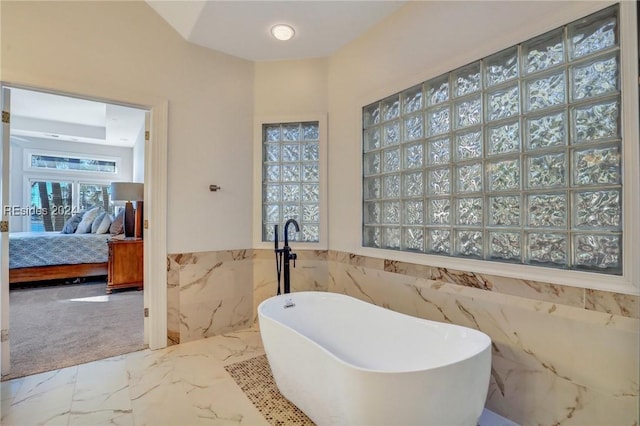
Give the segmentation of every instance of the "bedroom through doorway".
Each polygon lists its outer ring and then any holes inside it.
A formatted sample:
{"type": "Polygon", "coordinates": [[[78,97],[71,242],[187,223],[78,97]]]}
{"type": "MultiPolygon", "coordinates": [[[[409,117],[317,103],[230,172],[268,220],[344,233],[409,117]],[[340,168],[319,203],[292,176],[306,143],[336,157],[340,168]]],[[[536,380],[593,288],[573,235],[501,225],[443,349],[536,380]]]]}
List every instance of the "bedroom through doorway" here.
{"type": "Polygon", "coordinates": [[[143,287],[144,265],[143,203],[145,167],[145,145],[148,134],[149,111],[145,109],[19,88],[11,88],[9,205],[5,207],[9,223],[9,279],[10,369],[4,380],[109,357],[145,348],[143,287]]]}

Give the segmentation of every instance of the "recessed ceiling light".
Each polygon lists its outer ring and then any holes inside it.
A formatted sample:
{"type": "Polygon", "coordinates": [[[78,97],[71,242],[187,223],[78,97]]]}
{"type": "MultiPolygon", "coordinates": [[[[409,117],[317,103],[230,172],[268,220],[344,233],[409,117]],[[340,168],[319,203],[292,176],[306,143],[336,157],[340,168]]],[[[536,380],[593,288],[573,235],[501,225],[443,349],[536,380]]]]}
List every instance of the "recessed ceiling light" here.
{"type": "Polygon", "coordinates": [[[295,35],[295,31],[291,26],[284,24],[278,24],[271,27],[271,32],[274,37],[279,40],[284,41],[290,40],[295,35]]]}

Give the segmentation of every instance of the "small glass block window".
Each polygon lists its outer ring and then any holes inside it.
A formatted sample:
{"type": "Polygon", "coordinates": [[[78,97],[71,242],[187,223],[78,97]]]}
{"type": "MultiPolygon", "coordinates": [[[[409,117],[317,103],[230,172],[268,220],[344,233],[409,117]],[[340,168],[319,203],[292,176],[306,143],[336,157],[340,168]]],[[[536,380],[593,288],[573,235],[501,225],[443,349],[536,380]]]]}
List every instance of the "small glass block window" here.
{"type": "Polygon", "coordinates": [[[408,114],[422,110],[424,105],[423,94],[423,88],[421,84],[416,87],[409,89],[403,93],[402,97],[403,107],[403,113],[408,114]]]}
{"type": "Polygon", "coordinates": [[[615,9],[607,9],[593,16],[588,19],[580,20],[568,26],[568,42],[570,55],[572,59],[580,58],[612,48],[618,44],[617,24],[617,15],[615,9]]]}
{"type": "Polygon", "coordinates": [[[487,127],[487,137],[488,155],[495,155],[520,152],[520,126],[518,121],[514,122],[487,127]]]}
{"type": "Polygon", "coordinates": [[[450,213],[451,214],[450,198],[437,198],[435,199],[430,199],[429,204],[428,215],[429,213],[428,223],[431,225],[451,225],[450,213]]]}
{"type": "Polygon", "coordinates": [[[480,61],[476,63],[453,72],[454,92],[454,96],[459,97],[472,93],[477,92],[481,89],[482,85],[480,65],[480,61]]]}
{"type": "Polygon", "coordinates": [[[487,117],[488,121],[498,120],[518,115],[520,105],[519,90],[518,86],[511,86],[509,87],[500,89],[488,94],[487,117]]]}
{"type": "Polygon", "coordinates": [[[407,251],[411,251],[424,252],[424,228],[412,228],[404,228],[404,236],[403,249],[407,251]]]}
{"type": "Polygon", "coordinates": [[[561,28],[550,32],[526,42],[521,45],[521,54],[523,59],[525,72],[531,74],[558,66],[564,63],[565,51],[564,36],[564,29],[561,28]]]}
{"type": "MultiPolygon", "coordinates": [[[[275,241],[274,226],[279,225],[279,239],[283,239],[283,227],[287,220],[295,219],[301,227],[300,233],[291,233],[290,239],[296,241],[319,242],[320,210],[319,184],[320,178],[319,169],[319,122],[299,122],[295,123],[263,124],[263,148],[262,237],[262,241],[275,241]]],[[[381,155],[375,149],[379,148],[381,143],[380,128],[369,134],[369,142],[372,152],[368,159],[368,174],[375,175],[381,171],[381,155]]],[[[378,198],[380,194],[380,182],[378,178],[372,178],[369,182],[370,198],[378,198]]],[[[371,110],[366,119],[373,123],[380,123],[380,110],[371,110]]],[[[379,220],[380,211],[375,209],[376,204],[372,203],[370,219],[379,220]]]]}
{"type": "Polygon", "coordinates": [[[537,149],[541,149],[564,145],[566,144],[565,113],[555,113],[550,115],[538,116],[527,119],[526,124],[526,145],[529,150],[537,149]]]}
{"type": "Polygon", "coordinates": [[[543,76],[526,82],[526,102],[529,111],[534,111],[561,105],[565,104],[566,98],[566,80],[564,71],[543,76]]]}
{"type": "Polygon", "coordinates": [[[489,221],[488,225],[494,227],[520,227],[521,206],[520,208],[520,195],[501,195],[499,196],[492,196],[488,198],[489,221]]]}
{"type": "Polygon", "coordinates": [[[517,46],[508,49],[484,60],[483,64],[485,68],[485,79],[487,86],[492,86],[501,84],[505,82],[510,81],[518,77],[519,73],[518,50],[517,46]]]}
{"type": "Polygon", "coordinates": [[[449,74],[441,77],[430,81],[425,83],[426,94],[427,98],[427,105],[431,106],[439,104],[446,102],[450,99],[450,91],[449,74]]]}
{"type": "Polygon", "coordinates": [[[496,232],[489,232],[489,245],[490,255],[492,259],[519,262],[521,258],[522,252],[521,236],[519,232],[510,232],[498,231],[496,232]]]}
{"type": "MultiPolygon", "coordinates": [[[[616,5],[407,89],[363,108],[363,242],[364,246],[538,266],[582,270],[620,275],[622,270],[622,148],[620,74],[619,9],[616,5]]],[[[272,174],[284,176],[289,172],[281,167],[272,174]]],[[[284,196],[286,187],[272,196],[284,196]]],[[[274,149],[273,155],[286,155],[274,149]]]]}
{"type": "Polygon", "coordinates": [[[572,87],[572,98],[577,101],[583,99],[594,98],[605,94],[618,92],[619,88],[619,67],[617,53],[603,57],[599,56],[593,59],[592,61],[571,67],[572,87]]]}
{"type": "Polygon", "coordinates": [[[619,116],[620,108],[617,99],[578,107],[572,110],[572,123],[574,127],[572,129],[572,139],[574,143],[587,142],[610,139],[617,139],[620,137],[619,122],[619,116]]]}
{"type": "Polygon", "coordinates": [[[567,225],[567,201],[565,193],[544,193],[540,194],[533,194],[528,196],[527,213],[527,220],[529,227],[536,228],[555,228],[566,229],[567,225]]]}
{"type": "Polygon", "coordinates": [[[574,252],[574,258],[573,262],[580,268],[607,270],[619,270],[621,273],[621,235],[617,234],[596,234],[576,233],[574,236],[573,246],[575,247],[574,252]]]}

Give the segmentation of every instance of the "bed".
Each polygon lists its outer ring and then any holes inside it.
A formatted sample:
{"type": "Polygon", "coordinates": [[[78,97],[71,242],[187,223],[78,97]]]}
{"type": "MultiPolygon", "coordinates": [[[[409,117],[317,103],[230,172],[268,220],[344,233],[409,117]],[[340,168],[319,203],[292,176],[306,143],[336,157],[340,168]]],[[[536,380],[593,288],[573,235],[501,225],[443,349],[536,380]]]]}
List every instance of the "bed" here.
{"type": "Polygon", "coordinates": [[[56,279],[70,279],[82,277],[101,275],[107,275],[108,248],[107,241],[111,236],[107,234],[95,234],[91,233],[75,234],[65,234],[58,232],[18,232],[9,234],[9,284],[56,279]]]}

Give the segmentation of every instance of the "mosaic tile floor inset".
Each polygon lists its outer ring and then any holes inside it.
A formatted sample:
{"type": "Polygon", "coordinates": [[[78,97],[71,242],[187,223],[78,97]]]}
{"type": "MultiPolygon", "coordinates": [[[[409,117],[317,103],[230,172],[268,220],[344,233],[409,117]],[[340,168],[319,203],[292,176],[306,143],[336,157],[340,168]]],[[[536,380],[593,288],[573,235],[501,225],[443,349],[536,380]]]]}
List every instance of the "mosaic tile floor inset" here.
{"type": "Polygon", "coordinates": [[[299,425],[310,426],[315,425],[306,415],[280,393],[273,378],[266,355],[262,355],[253,358],[226,366],[225,368],[247,396],[268,422],[274,425],[299,425]]]}

